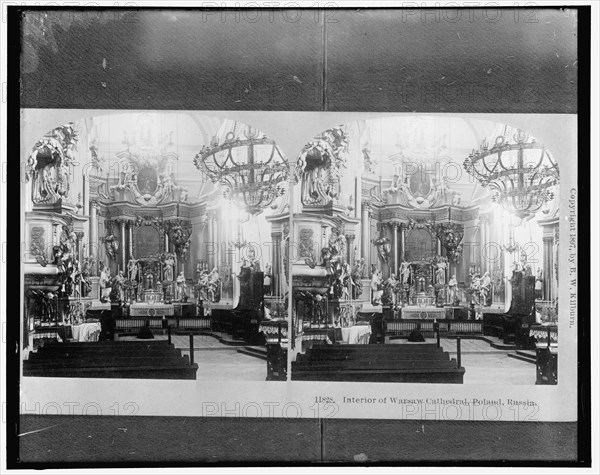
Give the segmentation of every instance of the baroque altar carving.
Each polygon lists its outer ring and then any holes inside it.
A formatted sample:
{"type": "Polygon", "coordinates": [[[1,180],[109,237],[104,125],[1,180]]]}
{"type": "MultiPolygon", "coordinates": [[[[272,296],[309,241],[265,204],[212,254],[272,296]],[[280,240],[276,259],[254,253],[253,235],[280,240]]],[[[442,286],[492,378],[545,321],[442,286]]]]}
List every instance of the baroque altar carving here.
{"type": "Polygon", "coordinates": [[[35,144],[28,158],[26,169],[26,180],[32,182],[32,201],[35,205],[60,203],[63,199],[68,201],[69,197],[70,168],[74,165],[78,138],[78,132],[73,128],[73,124],[69,123],[54,129],[35,144]]]}
{"type": "Polygon", "coordinates": [[[342,127],[337,127],[325,131],[313,141],[309,142],[302,151],[299,158],[297,174],[301,176],[301,201],[303,205],[314,206],[321,206],[339,202],[340,196],[340,178],[346,159],[345,155],[348,145],[348,137],[342,127]]]}
{"type": "Polygon", "coordinates": [[[148,124],[142,123],[136,137],[132,138],[126,134],[123,141],[126,146],[125,150],[119,152],[115,155],[120,159],[116,184],[108,187],[109,195],[116,201],[127,201],[144,206],[154,206],[174,200],[186,201],[187,197],[187,190],[176,183],[175,174],[176,163],[179,158],[178,154],[168,149],[173,145],[172,138],[172,132],[162,137],[155,138],[150,136],[148,124]]]}

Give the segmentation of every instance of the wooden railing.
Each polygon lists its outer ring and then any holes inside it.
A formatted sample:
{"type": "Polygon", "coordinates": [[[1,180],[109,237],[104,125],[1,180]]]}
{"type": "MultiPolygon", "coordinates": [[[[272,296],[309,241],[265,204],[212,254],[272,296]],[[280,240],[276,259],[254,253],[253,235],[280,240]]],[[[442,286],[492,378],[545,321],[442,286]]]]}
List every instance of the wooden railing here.
{"type": "MultiPolygon", "coordinates": [[[[408,320],[395,320],[386,322],[386,334],[390,335],[407,336],[419,326],[422,333],[426,336],[433,336],[434,332],[434,321],[430,320],[421,320],[412,319],[408,320]]],[[[483,335],[483,321],[478,321],[438,320],[440,334],[459,335],[483,335]]]]}
{"type": "MultiPolygon", "coordinates": [[[[149,322],[149,326],[151,330],[163,329],[163,318],[153,317],[148,318],[116,318],[115,332],[116,331],[131,333],[136,333],[149,322]]],[[[174,318],[172,317],[167,319],[168,324],[172,330],[211,330],[211,323],[210,319],[198,318],[190,318],[182,317],[174,318]]]]}

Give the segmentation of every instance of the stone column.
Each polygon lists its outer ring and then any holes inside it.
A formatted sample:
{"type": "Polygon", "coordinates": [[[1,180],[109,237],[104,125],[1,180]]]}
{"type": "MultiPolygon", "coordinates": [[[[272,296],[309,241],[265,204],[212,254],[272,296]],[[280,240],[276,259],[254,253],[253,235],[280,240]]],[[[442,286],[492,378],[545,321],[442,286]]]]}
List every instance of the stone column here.
{"type": "Polygon", "coordinates": [[[271,234],[272,240],[272,253],[271,278],[272,294],[278,296],[280,293],[280,288],[281,284],[280,279],[280,274],[282,271],[280,266],[281,256],[281,248],[282,232],[275,232],[271,234]]]}
{"type": "Polygon", "coordinates": [[[399,257],[398,234],[398,223],[392,223],[393,249],[393,269],[391,273],[397,276],[399,265],[399,257]]]}
{"type": "Polygon", "coordinates": [[[362,202],[361,235],[361,255],[364,259],[365,269],[367,269],[367,274],[370,267],[370,212],[371,210],[370,203],[366,202],[362,202]]]}
{"type": "Polygon", "coordinates": [[[215,225],[214,220],[214,214],[211,210],[208,215],[208,225],[206,249],[206,256],[210,273],[214,267],[215,259],[215,247],[216,243],[214,241],[214,229],[215,225]]]}
{"type": "Polygon", "coordinates": [[[355,257],[354,248],[355,234],[348,234],[346,235],[347,245],[347,261],[352,267],[354,264],[354,255],[355,257]]]}
{"type": "Polygon", "coordinates": [[[84,236],[84,232],[78,232],[76,233],[77,239],[77,243],[76,248],[77,258],[80,264],[81,265],[83,257],[83,248],[82,241],[84,236]]]}
{"type": "Polygon", "coordinates": [[[128,224],[129,244],[128,248],[129,250],[129,257],[133,258],[133,231],[134,223],[129,221],[128,220],[128,224]]]}
{"type": "Polygon", "coordinates": [[[542,240],[543,242],[543,277],[544,281],[543,292],[543,300],[551,300],[554,298],[552,281],[554,276],[554,236],[544,236],[542,240]]]}
{"type": "Polygon", "coordinates": [[[400,249],[399,253],[402,260],[403,262],[405,259],[405,243],[406,229],[405,224],[401,223],[400,226],[400,249]]]}
{"type": "Polygon", "coordinates": [[[164,231],[164,241],[165,251],[166,253],[170,252],[169,243],[170,245],[169,240],[168,231],[166,228],[164,231]]]}
{"type": "Polygon", "coordinates": [[[119,222],[121,229],[121,244],[122,248],[121,263],[121,268],[125,273],[126,265],[126,257],[127,259],[126,252],[126,231],[125,227],[126,225],[126,221],[124,220],[120,220],[119,222]]]}
{"type": "MultiPolygon", "coordinates": [[[[99,259],[98,238],[98,220],[97,216],[98,204],[96,201],[90,201],[90,229],[88,245],[88,250],[89,254],[93,256],[97,261],[99,259]]],[[[91,275],[97,275],[98,264],[92,264],[91,275]]]]}
{"type": "Polygon", "coordinates": [[[544,282],[543,289],[543,299],[551,301],[557,297],[557,289],[558,275],[556,271],[558,242],[559,236],[559,223],[557,218],[541,223],[543,231],[542,241],[543,245],[543,278],[544,282]]]}
{"type": "Polygon", "coordinates": [[[489,253],[488,244],[490,240],[490,232],[489,217],[486,215],[480,215],[480,246],[481,266],[482,274],[486,272],[490,271],[490,258],[489,253]]]}

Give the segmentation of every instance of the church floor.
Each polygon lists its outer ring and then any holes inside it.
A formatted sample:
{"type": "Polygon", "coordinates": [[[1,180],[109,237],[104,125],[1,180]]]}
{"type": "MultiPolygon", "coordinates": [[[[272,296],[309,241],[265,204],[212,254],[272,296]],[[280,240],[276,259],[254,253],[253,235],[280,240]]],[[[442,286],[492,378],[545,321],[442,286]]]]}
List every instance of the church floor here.
{"type": "MultiPolygon", "coordinates": [[[[515,385],[534,385],[536,380],[536,368],[533,364],[507,357],[512,351],[493,349],[489,343],[482,340],[465,338],[461,340],[461,364],[465,369],[464,384],[515,385]]],[[[444,350],[450,353],[450,358],[456,358],[456,339],[441,338],[440,344],[444,350]]],[[[392,340],[385,343],[402,344],[404,340],[392,340]]],[[[428,338],[426,342],[435,344],[436,338],[428,338]]]]}
{"type": "MultiPolygon", "coordinates": [[[[536,378],[536,366],[530,363],[507,357],[513,351],[499,350],[492,347],[485,340],[462,338],[461,343],[461,364],[466,370],[464,378],[464,384],[514,385],[534,385],[536,378]]],[[[222,344],[216,338],[205,335],[194,335],[194,360],[198,365],[197,380],[264,381],[266,377],[266,361],[236,352],[239,347],[222,344]]],[[[176,348],[182,349],[182,354],[189,354],[189,335],[172,335],[172,341],[176,348]]],[[[450,353],[450,358],[456,358],[456,339],[441,338],[440,343],[444,350],[450,353]]],[[[387,340],[386,344],[402,344],[405,340],[387,340]]],[[[168,336],[157,334],[155,340],[166,340],[168,336]]],[[[122,337],[121,340],[135,340],[135,337],[122,337]]],[[[426,342],[435,343],[435,338],[429,338],[426,342]]]]}
{"type": "MultiPolygon", "coordinates": [[[[267,361],[236,352],[239,347],[222,344],[216,338],[205,335],[194,335],[193,339],[194,345],[194,362],[198,364],[197,381],[217,380],[240,381],[265,381],[267,374],[267,361]]],[[[190,344],[188,335],[172,335],[171,339],[176,348],[181,349],[183,355],[189,355],[190,344]]],[[[167,340],[167,335],[155,334],[155,340],[167,340]]],[[[137,340],[133,337],[121,337],[119,341],[137,340]]]]}

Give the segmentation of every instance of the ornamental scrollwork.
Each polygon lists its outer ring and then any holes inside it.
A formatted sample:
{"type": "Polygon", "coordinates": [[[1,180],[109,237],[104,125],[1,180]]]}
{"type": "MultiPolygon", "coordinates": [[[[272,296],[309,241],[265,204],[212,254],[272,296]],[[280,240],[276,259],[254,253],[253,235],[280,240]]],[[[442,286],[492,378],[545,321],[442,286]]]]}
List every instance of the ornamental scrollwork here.
{"type": "Polygon", "coordinates": [[[70,123],[56,128],[35,144],[28,158],[26,169],[26,179],[32,182],[32,203],[37,204],[53,204],[69,197],[70,168],[75,162],[75,154],[78,138],[78,132],[74,129],[73,124],[70,123]]]}
{"type": "Polygon", "coordinates": [[[327,205],[333,202],[338,202],[340,195],[340,179],[346,160],[346,155],[349,141],[348,136],[342,127],[336,127],[325,131],[313,141],[309,142],[303,149],[299,158],[296,173],[301,176],[301,202],[305,205],[327,205]]]}

